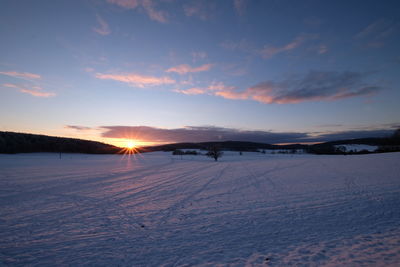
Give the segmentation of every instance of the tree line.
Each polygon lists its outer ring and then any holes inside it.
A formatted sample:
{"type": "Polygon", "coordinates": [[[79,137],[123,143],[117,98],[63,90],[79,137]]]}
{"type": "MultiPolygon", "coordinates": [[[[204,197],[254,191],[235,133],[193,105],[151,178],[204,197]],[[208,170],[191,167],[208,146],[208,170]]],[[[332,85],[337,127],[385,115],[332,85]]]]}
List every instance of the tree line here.
{"type": "Polygon", "coordinates": [[[10,132],[0,132],[0,153],[21,153],[44,152],[69,153],[107,154],[119,153],[120,149],[114,146],[98,142],[79,139],[56,137],[41,135],[10,132]]]}

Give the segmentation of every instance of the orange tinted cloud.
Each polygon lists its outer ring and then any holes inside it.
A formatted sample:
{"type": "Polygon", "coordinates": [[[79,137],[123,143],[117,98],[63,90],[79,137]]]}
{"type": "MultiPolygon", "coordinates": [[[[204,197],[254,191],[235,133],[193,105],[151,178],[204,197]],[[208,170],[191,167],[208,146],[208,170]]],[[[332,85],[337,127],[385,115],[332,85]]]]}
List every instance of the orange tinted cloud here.
{"type": "Polygon", "coordinates": [[[56,95],[55,93],[49,92],[45,92],[41,87],[37,86],[33,86],[32,89],[28,89],[15,84],[6,83],[1,86],[5,87],[18,89],[20,92],[24,93],[29,94],[36,97],[52,97],[56,95]]]}
{"type": "Polygon", "coordinates": [[[30,95],[38,97],[51,97],[56,95],[53,93],[39,91],[28,89],[23,89],[23,87],[20,91],[24,93],[30,94],[30,95]]]}
{"type": "Polygon", "coordinates": [[[213,64],[205,64],[198,67],[192,67],[187,64],[183,64],[167,69],[166,72],[175,72],[182,75],[187,73],[191,73],[207,71],[211,69],[213,66],[213,64]]]}
{"type": "Polygon", "coordinates": [[[106,80],[113,80],[121,82],[127,83],[132,86],[140,87],[142,88],[148,86],[157,86],[167,84],[172,84],[176,83],[176,81],[168,77],[158,77],[142,75],[133,73],[129,74],[107,74],[97,73],[95,76],[96,78],[106,80]]]}
{"type": "Polygon", "coordinates": [[[40,75],[31,73],[23,72],[10,71],[6,72],[0,72],[0,74],[1,74],[13,77],[20,78],[36,79],[40,79],[41,77],[40,75]]]}

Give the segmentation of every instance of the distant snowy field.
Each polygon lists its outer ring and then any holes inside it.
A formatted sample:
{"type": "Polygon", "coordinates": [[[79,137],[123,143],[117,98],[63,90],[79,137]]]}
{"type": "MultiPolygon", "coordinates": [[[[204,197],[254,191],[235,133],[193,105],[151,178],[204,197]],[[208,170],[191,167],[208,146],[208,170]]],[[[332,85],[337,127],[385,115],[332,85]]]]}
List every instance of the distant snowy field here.
{"type": "Polygon", "coordinates": [[[0,265],[54,266],[59,265],[81,266],[86,265],[117,266],[380,266],[400,266],[400,153],[340,156],[291,155],[251,153],[226,153],[219,163],[203,156],[174,156],[169,153],[158,152],[132,157],[113,155],[63,155],[61,160],[57,154],[36,154],[0,155],[0,265]]]}

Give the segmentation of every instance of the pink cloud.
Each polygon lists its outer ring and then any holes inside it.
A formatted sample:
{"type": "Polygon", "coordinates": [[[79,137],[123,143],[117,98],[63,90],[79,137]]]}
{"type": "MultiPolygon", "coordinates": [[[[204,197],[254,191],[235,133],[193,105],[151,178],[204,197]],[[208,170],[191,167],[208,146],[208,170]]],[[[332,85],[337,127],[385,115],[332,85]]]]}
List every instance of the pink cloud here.
{"type": "Polygon", "coordinates": [[[132,86],[141,87],[141,88],[149,86],[157,86],[165,84],[174,84],[177,82],[176,81],[168,77],[161,77],[147,76],[133,73],[129,74],[105,74],[97,73],[95,76],[96,78],[104,80],[112,80],[126,83],[132,86]]]}
{"type": "Polygon", "coordinates": [[[51,97],[56,95],[54,93],[44,92],[34,90],[26,89],[21,89],[20,91],[24,93],[25,93],[38,97],[51,97]]]}
{"type": "Polygon", "coordinates": [[[243,92],[227,91],[218,91],[214,93],[216,96],[220,96],[227,99],[240,100],[244,100],[248,99],[248,94],[247,92],[243,92]]]}
{"type": "Polygon", "coordinates": [[[203,94],[214,95],[218,95],[222,92],[231,92],[236,88],[232,86],[226,86],[224,83],[220,82],[214,82],[209,85],[210,86],[204,87],[195,87],[187,89],[178,89],[174,90],[174,92],[181,93],[189,95],[196,95],[203,94]]]}
{"type": "Polygon", "coordinates": [[[197,67],[192,67],[187,64],[183,64],[181,65],[180,65],[167,69],[166,72],[175,72],[182,75],[183,74],[190,73],[201,72],[210,70],[213,66],[213,64],[205,64],[201,66],[197,67]]]}
{"type": "Polygon", "coordinates": [[[189,88],[191,89],[179,90],[181,89],[174,90],[174,92],[181,93],[188,95],[195,95],[206,94],[207,92],[207,90],[203,88],[189,88]]]}
{"type": "Polygon", "coordinates": [[[19,90],[20,92],[29,94],[33,96],[40,97],[52,97],[56,95],[55,93],[47,92],[43,91],[43,88],[42,88],[38,86],[33,86],[32,89],[28,89],[18,85],[14,84],[7,83],[2,85],[3,87],[14,88],[19,90]]]}
{"type": "Polygon", "coordinates": [[[96,16],[99,27],[96,27],[92,29],[97,33],[101,35],[109,35],[111,33],[111,29],[110,31],[109,26],[105,20],[103,19],[97,14],[96,16]]]}
{"type": "Polygon", "coordinates": [[[215,8],[215,5],[211,2],[209,2],[198,0],[187,3],[187,4],[183,7],[185,15],[189,17],[196,17],[202,20],[208,20],[213,16],[215,8]]]}
{"type": "Polygon", "coordinates": [[[7,84],[2,84],[3,87],[14,88],[19,89],[19,87],[18,86],[14,84],[6,83],[7,84]]]}
{"type": "Polygon", "coordinates": [[[207,88],[208,90],[215,91],[231,91],[235,89],[235,87],[233,86],[226,86],[224,83],[220,82],[214,82],[209,86],[207,88]]]}
{"type": "Polygon", "coordinates": [[[31,73],[23,72],[10,71],[6,72],[0,72],[0,74],[1,74],[13,77],[20,78],[36,79],[40,79],[41,77],[40,75],[31,73]]]}
{"type": "Polygon", "coordinates": [[[156,9],[154,0],[107,0],[108,3],[114,4],[126,9],[135,9],[141,7],[151,19],[159,22],[164,23],[168,22],[167,18],[168,14],[167,12],[156,9]]]}
{"type": "Polygon", "coordinates": [[[159,22],[164,23],[168,22],[167,17],[167,13],[163,11],[159,10],[156,9],[155,6],[154,2],[151,0],[142,0],[142,5],[144,9],[147,13],[151,19],[159,22]]]}

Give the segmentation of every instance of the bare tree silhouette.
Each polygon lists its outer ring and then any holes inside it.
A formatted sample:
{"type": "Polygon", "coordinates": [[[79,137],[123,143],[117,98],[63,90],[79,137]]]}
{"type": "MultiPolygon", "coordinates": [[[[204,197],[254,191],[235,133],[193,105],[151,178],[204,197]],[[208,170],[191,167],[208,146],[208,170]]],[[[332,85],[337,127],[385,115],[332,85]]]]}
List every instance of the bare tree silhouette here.
{"type": "Polygon", "coordinates": [[[223,153],[219,147],[215,146],[209,148],[207,154],[205,154],[209,157],[214,158],[215,161],[218,161],[218,157],[219,159],[223,154],[223,153]]]}

